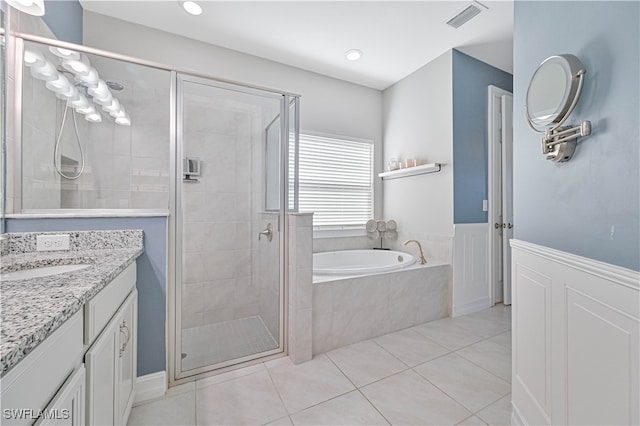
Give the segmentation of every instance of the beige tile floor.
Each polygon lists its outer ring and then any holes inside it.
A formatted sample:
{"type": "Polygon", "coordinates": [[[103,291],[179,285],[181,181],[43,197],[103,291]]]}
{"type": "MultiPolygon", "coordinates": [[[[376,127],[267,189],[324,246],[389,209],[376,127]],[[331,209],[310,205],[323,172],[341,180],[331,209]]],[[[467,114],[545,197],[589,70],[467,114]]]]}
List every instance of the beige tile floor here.
{"type": "Polygon", "coordinates": [[[484,311],[457,318],[448,318],[424,324],[321,354],[306,363],[295,365],[286,357],[172,388],[160,399],[134,407],[129,420],[130,425],[384,425],[506,425],[510,423],[511,375],[511,311],[509,307],[500,305],[484,311]]]}

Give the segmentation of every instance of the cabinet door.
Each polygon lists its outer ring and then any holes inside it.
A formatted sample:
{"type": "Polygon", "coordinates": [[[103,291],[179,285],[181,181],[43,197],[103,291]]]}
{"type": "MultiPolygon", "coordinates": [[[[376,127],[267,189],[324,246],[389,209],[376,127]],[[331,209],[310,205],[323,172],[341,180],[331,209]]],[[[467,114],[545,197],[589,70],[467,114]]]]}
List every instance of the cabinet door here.
{"type": "Polygon", "coordinates": [[[44,412],[42,417],[34,424],[38,425],[64,425],[79,426],[85,424],[85,367],[83,363],[69,378],[44,412]]]}
{"type": "Polygon", "coordinates": [[[137,291],[134,290],[123,305],[121,309],[118,321],[119,335],[119,352],[117,373],[118,377],[117,391],[118,396],[117,405],[118,409],[117,414],[120,424],[126,424],[133,403],[135,382],[137,374],[137,291]]]}
{"type": "Polygon", "coordinates": [[[87,372],[87,387],[86,424],[91,425],[116,425],[115,419],[116,383],[116,361],[118,357],[119,334],[117,321],[111,321],[106,328],[85,356],[85,361],[87,372]]]}

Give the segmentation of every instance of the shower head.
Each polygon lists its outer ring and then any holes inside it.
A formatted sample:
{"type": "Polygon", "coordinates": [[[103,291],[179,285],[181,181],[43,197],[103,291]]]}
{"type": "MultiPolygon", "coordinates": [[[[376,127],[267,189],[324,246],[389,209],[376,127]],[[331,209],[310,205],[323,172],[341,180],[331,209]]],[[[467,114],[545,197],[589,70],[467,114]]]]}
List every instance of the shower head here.
{"type": "Polygon", "coordinates": [[[113,81],[107,81],[105,82],[108,87],[113,90],[120,91],[124,89],[124,85],[123,85],[120,83],[113,81]]]}

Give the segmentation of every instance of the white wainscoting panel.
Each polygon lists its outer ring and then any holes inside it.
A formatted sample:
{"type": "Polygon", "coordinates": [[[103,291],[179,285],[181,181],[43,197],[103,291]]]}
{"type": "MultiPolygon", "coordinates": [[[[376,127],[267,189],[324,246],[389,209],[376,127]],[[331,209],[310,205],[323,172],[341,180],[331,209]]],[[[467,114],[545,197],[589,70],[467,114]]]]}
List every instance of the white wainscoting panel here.
{"type": "Polygon", "coordinates": [[[489,226],[486,222],[476,224],[454,224],[453,276],[452,307],[451,317],[460,316],[485,309],[491,306],[491,291],[489,283],[489,257],[488,244],[489,226]]]}
{"type": "Polygon", "coordinates": [[[513,422],[520,424],[640,424],[640,273],[567,253],[512,239],[513,258],[512,269],[514,299],[513,308],[513,422]]]}
{"type": "Polygon", "coordinates": [[[551,318],[549,314],[551,309],[551,278],[541,274],[530,268],[521,264],[513,264],[513,273],[517,278],[519,286],[513,289],[512,297],[513,305],[521,308],[512,314],[512,327],[520,332],[513,335],[513,357],[512,394],[524,405],[521,409],[527,413],[527,421],[531,424],[550,424],[551,382],[550,378],[551,352],[551,318]]]}

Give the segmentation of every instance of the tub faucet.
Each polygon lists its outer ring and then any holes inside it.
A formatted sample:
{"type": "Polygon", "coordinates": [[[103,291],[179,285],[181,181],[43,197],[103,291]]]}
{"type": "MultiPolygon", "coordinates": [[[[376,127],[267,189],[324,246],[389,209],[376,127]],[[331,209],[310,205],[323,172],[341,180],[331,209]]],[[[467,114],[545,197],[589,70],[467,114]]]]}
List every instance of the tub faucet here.
{"type": "Polygon", "coordinates": [[[420,252],[420,256],[418,260],[418,263],[422,265],[426,264],[427,262],[424,255],[422,247],[420,242],[416,240],[407,240],[403,242],[403,245],[406,245],[412,242],[416,243],[418,246],[420,252]]]}

